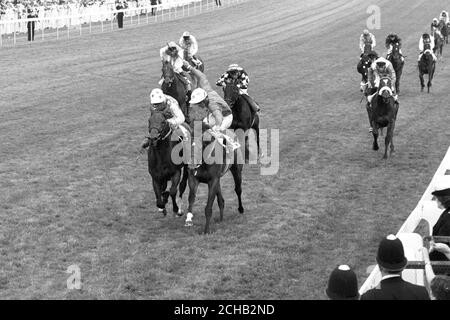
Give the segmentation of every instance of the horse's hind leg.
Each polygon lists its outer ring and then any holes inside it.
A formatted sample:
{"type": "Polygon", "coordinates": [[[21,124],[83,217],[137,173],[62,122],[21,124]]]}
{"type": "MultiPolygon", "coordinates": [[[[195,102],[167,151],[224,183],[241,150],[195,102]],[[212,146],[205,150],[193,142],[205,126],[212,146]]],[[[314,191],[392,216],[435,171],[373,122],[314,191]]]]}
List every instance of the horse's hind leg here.
{"type": "Polygon", "coordinates": [[[241,197],[242,191],[242,171],[243,165],[241,164],[233,164],[230,169],[231,173],[232,173],[235,185],[235,191],[237,195],[238,199],[238,203],[239,207],[238,206],[238,211],[242,214],[244,213],[244,209],[242,203],[241,197]]]}
{"type": "Polygon", "coordinates": [[[181,176],[181,170],[177,170],[177,171],[173,177],[172,176],[171,183],[170,194],[172,201],[173,209],[173,213],[178,215],[179,216],[183,215],[182,214],[182,211],[179,207],[176,200],[177,190],[178,186],[180,182],[181,176]]]}
{"type": "Polygon", "coordinates": [[[216,196],[218,192],[219,178],[215,178],[208,182],[208,198],[207,203],[205,209],[205,217],[206,219],[204,231],[205,235],[210,233],[210,223],[212,216],[212,207],[216,196]]]}
{"type": "Polygon", "coordinates": [[[217,202],[219,207],[220,213],[220,222],[224,221],[223,220],[223,217],[225,202],[223,197],[221,188],[220,181],[219,181],[217,189],[217,202]]]}

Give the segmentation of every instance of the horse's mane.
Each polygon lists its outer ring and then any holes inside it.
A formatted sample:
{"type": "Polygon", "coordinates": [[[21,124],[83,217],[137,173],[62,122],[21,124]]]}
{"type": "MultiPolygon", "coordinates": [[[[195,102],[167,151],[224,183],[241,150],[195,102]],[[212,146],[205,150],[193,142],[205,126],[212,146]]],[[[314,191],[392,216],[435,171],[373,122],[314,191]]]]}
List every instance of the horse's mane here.
{"type": "Polygon", "coordinates": [[[385,43],[386,48],[389,48],[390,45],[394,43],[398,42],[401,48],[401,38],[400,38],[396,35],[391,34],[387,36],[385,43]],[[394,36],[393,40],[391,40],[391,36],[393,35],[394,36]]]}

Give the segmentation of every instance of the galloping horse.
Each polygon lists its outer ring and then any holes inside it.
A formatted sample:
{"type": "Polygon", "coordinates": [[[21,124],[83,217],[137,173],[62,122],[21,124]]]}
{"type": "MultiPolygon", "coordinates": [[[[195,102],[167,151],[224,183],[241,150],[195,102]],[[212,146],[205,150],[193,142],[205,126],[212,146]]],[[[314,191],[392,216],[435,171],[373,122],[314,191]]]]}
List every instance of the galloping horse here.
{"type": "MultiPolygon", "coordinates": [[[[259,121],[259,115],[253,112],[247,100],[244,96],[240,94],[239,89],[236,85],[235,81],[231,82],[227,82],[223,89],[224,95],[224,99],[231,108],[233,115],[233,121],[229,129],[235,129],[233,130],[242,129],[246,133],[248,132],[249,129],[254,129],[256,134],[256,139],[258,151],[258,155],[260,155],[259,121]]],[[[248,138],[247,134],[245,136],[245,152],[247,156],[249,153],[248,138]]]]}
{"type": "Polygon", "coordinates": [[[388,155],[387,154],[388,147],[390,146],[391,155],[394,151],[393,136],[398,109],[398,105],[395,102],[391,88],[391,78],[385,77],[380,79],[379,90],[372,100],[371,105],[371,123],[373,130],[373,135],[374,139],[373,146],[373,150],[379,150],[378,142],[377,141],[379,134],[379,129],[382,128],[387,127],[387,131],[385,139],[385,152],[383,158],[387,159],[388,155]]]}
{"type": "Polygon", "coordinates": [[[434,38],[435,44],[434,48],[434,52],[438,58],[441,57],[442,57],[443,48],[444,44],[444,39],[441,33],[437,31],[434,31],[432,35],[434,38]]]}
{"type": "Polygon", "coordinates": [[[433,59],[432,52],[428,45],[427,48],[428,47],[424,52],[419,63],[419,75],[421,86],[421,90],[423,93],[425,87],[424,80],[424,74],[428,74],[428,84],[427,82],[428,93],[430,93],[430,89],[432,85],[432,81],[434,76],[436,62],[433,59]]]}
{"type": "Polygon", "coordinates": [[[361,56],[361,58],[357,65],[357,72],[361,74],[362,78],[361,82],[360,91],[365,93],[367,89],[368,75],[368,69],[370,68],[371,62],[370,64],[370,59],[368,55],[369,53],[372,49],[372,45],[370,44],[365,44],[364,48],[364,52],[361,56]]]}
{"type": "MultiPolygon", "coordinates": [[[[235,185],[235,191],[238,197],[238,209],[241,214],[244,213],[241,197],[242,189],[242,174],[243,164],[239,164],[237,153],[236,151],[231,154],[227,154],[223,147],[218,144],[211,150],[216,141],[209,143],[208,138],[203,139],[205,132],[210,127],[202,122],[202,139],[201,146],[202,154],[209,154],[208,159],[202,159],[201,164],[196,164],[193,158],[188,166],[189,204],[186,220],[186,226],[192,226],[193,211],[197,190],[200,183],[208,184],[208,198],[205,210],[206,223],[204,229],[205,234],[210,233],[210,222],[212,215],[212,208],[216,195],[220,213],[220,221],[223,221],[224,203],[220,182],[220,179],[229,169],[232,173],[235,185]]],[[[203,112],[191,111],[194,116],[191,122],[191,127],[195,133],[194,123],[200,123],[202,118],[194,115],[203,112]]],[[[194,135],[191,141],[193,141],[192,146],[196,148],[196,138],[194,135]]]]}
{"type": "Polygon", "coordinates": [[[396,42],[391,42],[392,48],[392,52],[387,58],[392,64],[396,74],[396,79],[395,88],[398,95],[400,92],[400,80],[402,73],[404,62],[401,58],[402,58],[400,53],[401,45],[400,41],[394,41],[396,42]]]}
{"type": "Polygon", "coordinates": [[[438,23],[438,28],[442,35],[444,39],[443,39],[445,44],[448,44],[448,34],[449,26],[444,20],[440,20],[439,25],[438,23]]]}
{"type": "Polygon", "coordinates": [[[162,111],[153,110],[149,120],[149,137],[148,160],[148,170],[152,178],[153,187],[159,211],[166,215],[167,213],[165,206],[167,204],[169,195],[171,196],[173,207],[173,212],[181,216],[182,213],[176,202],[177,187],[180,185],[180,199],[186,189],[187,177],[186,169],[183,175],[183,179],[181,181],[181,170],[184,163],[175,164],[172,159],[172,151],[179,141],[171,141],[172,131],[167,121],[167,115],[162,111]],[[168,180],[171,180],[171,187],[169,192],[166,191],[168,180]]]}
{"type": "Polygon", "coordinates": [[[187,106],[187,92],[185,86],[183,82],[180,78],[181,76],[173,71],[171,64],[167,61],[164,61],[162,67],[162,72],[164,80],[161,86],[161,90],[166,94],[171,96],[176,99],[185,117],[187,123],[189,120],[189,114],[187,106]]]}

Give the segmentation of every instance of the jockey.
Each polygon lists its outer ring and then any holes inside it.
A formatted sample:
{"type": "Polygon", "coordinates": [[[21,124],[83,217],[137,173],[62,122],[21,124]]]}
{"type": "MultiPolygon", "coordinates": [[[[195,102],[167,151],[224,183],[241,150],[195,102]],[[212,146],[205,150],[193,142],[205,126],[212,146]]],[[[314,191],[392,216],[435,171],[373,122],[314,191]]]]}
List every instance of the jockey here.
{"type": "MultiPolygon", "coordinates": [[[[198,105],[202,108],[207,108],[208,112],[207,116],[202,122],[210,127],[209,131],[217,140],[223,146],[223,141],[224,137],[229,138],[222,133],[231,126],[233,119],[233,115],[231,110],[227,103],[225,102],[217,92],[213,90],[209,82],[206,77],[206,75],[199,70],[194,68],[185,60],[184,65],[197,79],[198,87],[192,93],[190,104],[191,106],[194,104],[198,105]]],[[[227,144],[227,153],[228,153],[238,147],[227,139],[228,143],[227,144]]]]}
{"type": "Polygon", "coordinates": [[[198,44],[196,38],[187,31],[185,31],[181,37],[179,41],[179,44],[183,51],[184,55],[184,59],[189,61],[191,60],[198,68],[202,63],[201,61],[197,59],[196,55],[198,51],[198,44]]]}
{"type": "Polygon", "coordinates": [[[387,36],[386,41],[386,47],[388,50],[386,55],[386,59],[389,59],[389,56],[392,54],[393,46],[394,43],[398,43],[400,46],[399,53],[401,57],[401,61],[404,62],[405,59],[402,52],[401,47],[401,40],[396,34],[392,33],[391,33],[387,36]]]}
{"type": "Polygon", "coordinates": [[[434,41],[434,37],[433,37],[426,33],[424,33],[421,38],[419,43],[419,47],[420,53],[418,59],[419,63],[425,50],[430,49],[434,61],[437,61],[437,58],[435,54],[434,53],[434,49],[435,45],[434,41]]]}
{"type": "MultiPolygon", "coordinates": [[[[162,90],[158,88],[151,90],[150,97],[151,111],[165,112],[171,115],[171,116],[167,121],[170,127],[174,133],[178,134],[179,137],[183,137],[184,142],[189,140],[189,133],[187,129],[182,125],[185,121],[185,117],[179,106],[178,102],[173,97],[164,94],[162,90]]],[[[147,137],[142,144],[142,148],[148,147],[149,141],[147,137]]]]}
{"type": "Polygon", "coordinates": [[[373,50],[376,45],[376,41],[375,36],[366,29],[362,32],[364,33],[360,35],[360,40],[359,45],[362,55],[364,52],[364,46],[367,44],[371,44],[371,49],[373,50]]]}
{"type": "Polygon", "coordinates": [[[241,67],[236,64],[231,64],[228,68],[226,72],[216,81],[216,86],[226,86],[226,83],[230,81],[237,80],[236,85],[239,89],[239,93],[243,96],[252,108],[254,112],[259,112],[260,108],[248,94],[249,77],[245,70],[241,67]]]}
{"type": "Polygon", "coordinates": [[[438,30],[439,26],[439,22],[437,18],[434,18],[430,29],[432,35],[436,30],[438,30]]]}
{"type": "Polygon", "coordinates": [[[390,61],[382,57],[376,59],[368,71],[368,75],[369,87],[371,88],[370,92],[371,96],[368,98],[369,104],[378,90],[380,79],[384,77],[389,77],[391,80],[391,88],[395,102],[398,102],[398,97],[395,91],[396,74],[394,69],[390,61]]]}
{"type": "Polygon", "coordinates": [[[443,10],[440,14],[440,20],[444,21],[445,24],[448,24],[450,20],[449,21],[449,16],[448,12],[444,11],[443,10]]]}
{"type": "MultiPolygon", "coordinates": [[[[183,51],[175,42],[171,41],[164,47],[160,49],[160,56],[163,63],[167,61],[171,64],[174,72],[179,74],[181,79],[186,87],[187,95],[189,97],[192,90],[191,84],[187,76],[186,72],[182,69],[183,65],[183,55],[182,57],[183,51]]],[[[162,85],[163,79],[161,79],[159,84],[162,85]]]]}

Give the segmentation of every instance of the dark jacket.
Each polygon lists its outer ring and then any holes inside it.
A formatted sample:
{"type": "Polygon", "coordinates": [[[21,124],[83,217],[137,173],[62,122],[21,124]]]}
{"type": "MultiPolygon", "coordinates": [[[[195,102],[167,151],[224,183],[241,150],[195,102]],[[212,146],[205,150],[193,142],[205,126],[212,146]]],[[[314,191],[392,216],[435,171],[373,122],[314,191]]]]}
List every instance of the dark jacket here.
{"type": "Polygon", "coordinates": [[[372,289],[368,291],[361,296],[361,300],[430,300],[430,298],[427,290],[422,286],[415,285],[404,280],[400,277],[393,277],[381,281],[377,288],[372,289]]]}
{"type": "MultiPolygon", "coordinates": [[[[449,237],[450,235],[450,208],[447,208],[441,215],[435,225],[434,224],[432,235],[435,236],[445,236],[449,237]]],[[[435,261],[448,261],[447,257],[442,253],[437,251],[434,251],[430,252],[430,260],[435,261]]],[[[446,242],[446,244],[450,246],[450,243],[446,242]]]]}

